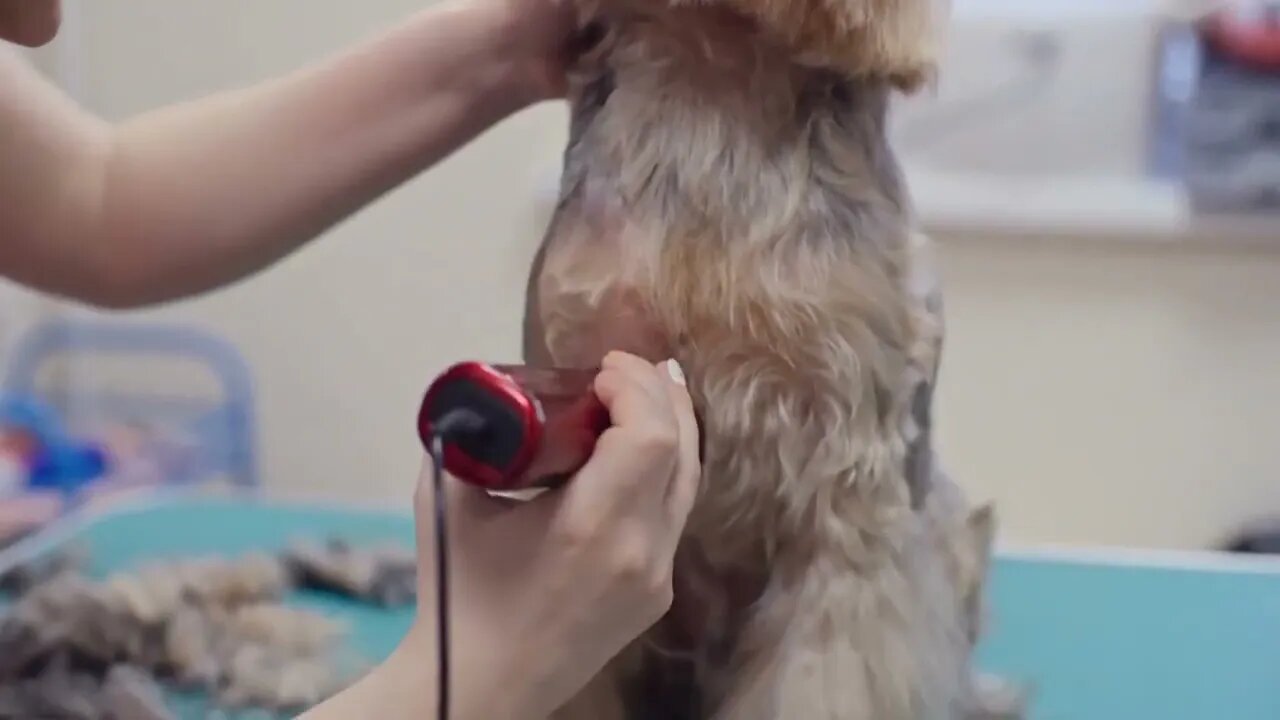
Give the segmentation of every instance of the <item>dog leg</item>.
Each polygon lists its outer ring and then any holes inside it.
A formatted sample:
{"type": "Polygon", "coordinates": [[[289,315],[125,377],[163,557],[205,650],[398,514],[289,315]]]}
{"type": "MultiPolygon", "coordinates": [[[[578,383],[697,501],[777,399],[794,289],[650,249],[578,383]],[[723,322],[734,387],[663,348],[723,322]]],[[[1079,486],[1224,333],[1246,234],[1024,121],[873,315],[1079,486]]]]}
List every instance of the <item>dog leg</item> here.
{"type": "Polygon", "coordinates": [[[725,675],[717,680],[719,700],[715,720],[779,720],[798,717],[816,720],[1019,720],[1025,713],[1025,698],[1008,684],[995,684],[972,674],[969,657],[981,627],[985,582],[995,518],[987,506],[970,512],[965,505],[949,506],[947,496],[963,501],[948,480],[940,479],[926,513],[903,513],[896,522],[868,531],[867,518],[851,518],[849,527],[831,534],[818,529],[807,554],[784,550],[774,557],[771,579],[740,630],[734,656],[725,675]]]}
{"type": "MultiPolygon", "coordinates": [[[[911,567],[908,557],[926,558],[907,541],[903,560],[884,563],[870,572],[855,573],[841,557],[825,552],[797,571],[779,570],[741,635],[729,681],[715,717],[720,720],[955,720],[961,717],[966,646],[954,617],[955,600],[945,581],[926,567],[911,567]]],[[[783,567],[794,561],[778,558],[783,567]]]]}
{"type": "MultiPolygon", "coordinates": [[[[942,542],[941,552],[951,565],[956,586],[961,592],[962,623],[971,648],[981,639],[986,622],[986,588],[993,554],[997,520],[990,504],[970,511],[957,488],[950,480],[940,474],[935,483],[936,489],[926,506],[929,519],[942,542]]],[[[964,720],[1028,720],[1032,698],[1030,689],[1001,677],[974,672],[970,682],[968,703],[964,720]]]]}
{"type": "Polygon", "coordinates": [[[963,720],[1028,720],[1030,716],[1030,694],[1026,688],[1015,685],[1002,678],[980,675],[974,679],[973,698],[972,705],[963,720]]]}

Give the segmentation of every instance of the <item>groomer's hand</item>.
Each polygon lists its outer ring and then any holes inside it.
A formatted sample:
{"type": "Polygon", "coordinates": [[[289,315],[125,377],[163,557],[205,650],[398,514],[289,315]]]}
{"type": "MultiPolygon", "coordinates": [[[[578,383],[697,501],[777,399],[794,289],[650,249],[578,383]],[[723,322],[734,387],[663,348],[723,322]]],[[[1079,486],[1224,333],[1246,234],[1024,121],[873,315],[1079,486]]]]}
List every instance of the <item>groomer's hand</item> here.
{"type": "MultiPolygon", "coordinates": [[[[545,718],[586,684],[612,657],[664,615],[672,601],[673,556],[696,495],[700,469],[698,428],[680,368],[673,362],[656,365],[616,352],[605,359],[595,383],[596,392],[611,414],[613,425],[599,440],[594,457],[566,487],[522,504],[503,503],[455,482],[450,487],[454,688],[459,718],[545,718]],[[465,707],[474,698],[485,705],[465,707]]],[[[410,641],[426,653],[434,653],[434,588],[432,500],[428,474],[419,488],[420,620],[410,641]]]]}
{"type": "Polygon", "coordinates": [[[486,4],[500,24],[500,34],[507,38],[502,50],[515,65],[518,73],[525,78],[531,101],[563,97],[566,90],[566,71],[577,50],[577,15],[573,0],[461,0],[486,4]]]}
{"type": "Polygon", "coordinates": [[[0,39],[26,46],[40,46],[51,41],[56,34],[61,21],[61,0],[0,0],[0,39]]]}

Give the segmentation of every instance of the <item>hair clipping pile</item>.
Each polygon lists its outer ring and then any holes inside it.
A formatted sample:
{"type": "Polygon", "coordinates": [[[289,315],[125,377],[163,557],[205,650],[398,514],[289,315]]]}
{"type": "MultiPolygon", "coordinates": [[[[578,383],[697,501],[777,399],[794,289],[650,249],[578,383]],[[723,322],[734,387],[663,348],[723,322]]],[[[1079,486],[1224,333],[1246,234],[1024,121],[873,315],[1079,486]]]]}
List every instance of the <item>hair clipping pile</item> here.
{"type": "Polygon", "coordinates": [[[348,649],[346,626],[324,614],[287,605],[284,599],[294,591],[320,592],[383,608],[405,607],[417,600],[414,551],[396,547],[359,548],[337,538],[323,543],[300,543],[277,555],[252,554],[236,559],[200,558],[159,562],[97,580],[86,575],[88,554],[70,546],[0,575],[0,591],[14,601],[0,616],[0,718],[66,718],[72,720],[159,720],[177,717],[165,702],[165,689],[205,694],[216,709],[232,710],[255,708],[273,712],[297,712],[316,705],[356,679],[367,668],[367,661],[348,649]]]}

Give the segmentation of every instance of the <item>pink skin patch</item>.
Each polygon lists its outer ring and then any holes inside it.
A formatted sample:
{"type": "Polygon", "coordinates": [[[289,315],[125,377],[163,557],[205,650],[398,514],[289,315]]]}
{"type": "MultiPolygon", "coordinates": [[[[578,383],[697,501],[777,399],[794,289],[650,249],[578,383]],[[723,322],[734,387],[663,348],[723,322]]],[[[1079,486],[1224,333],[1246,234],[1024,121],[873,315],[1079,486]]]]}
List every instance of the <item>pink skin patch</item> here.
{"type": "Polygon", "coordinates": [[[40,527],[57,518],[63,510],[63,500],[59,493],[33,493],[0,500],[0,543],[17,537],[40,527]]]}
{"type": "MultiPolygon", "coordinates": [[[[646,318],[639,301],[631,291],[612,287],[607,292],[592,320],[581,328],[581,333],[567,342],[569,355],[578,360],[597,358],[595,364],[612,350],[626,352],[656,363],[671,357],[664,334],[656,324],[646,318]]],[[[562,348],[555,348],[558,357],[562,348]]]]}

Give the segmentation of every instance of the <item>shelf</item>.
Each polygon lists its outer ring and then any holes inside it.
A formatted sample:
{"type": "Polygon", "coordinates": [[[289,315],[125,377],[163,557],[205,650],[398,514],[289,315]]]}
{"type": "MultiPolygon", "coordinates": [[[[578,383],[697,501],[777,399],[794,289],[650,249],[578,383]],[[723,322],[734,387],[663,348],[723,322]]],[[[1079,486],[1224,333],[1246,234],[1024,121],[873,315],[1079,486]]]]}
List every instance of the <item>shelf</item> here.
{"type": "Polygon", "coordinates": [[[1132,178],[1063,178],[950,176],[934,172],[908,169],[907,175],[920,221],[929,232],[941,235],[1016,237],[1064,237],[1139,241],[1153,243],[1181,243],[1263,246],[1280,250],[1280,217],[1196,216],[1177,186],[1132,178]]]}

